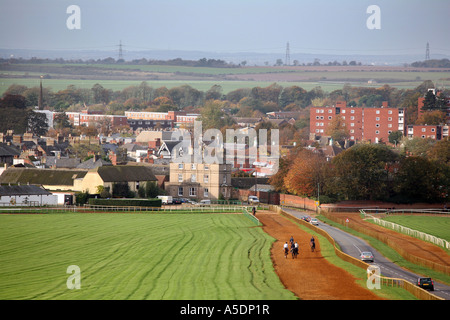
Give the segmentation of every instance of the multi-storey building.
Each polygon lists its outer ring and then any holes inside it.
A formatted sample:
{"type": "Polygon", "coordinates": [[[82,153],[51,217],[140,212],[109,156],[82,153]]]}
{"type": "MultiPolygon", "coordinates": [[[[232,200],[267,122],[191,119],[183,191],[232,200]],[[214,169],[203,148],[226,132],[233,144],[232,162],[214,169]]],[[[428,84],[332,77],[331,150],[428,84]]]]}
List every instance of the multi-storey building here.
{"type": "Polygon", "coordinates": [[[125,116],[128,120],[129,126],[135,130],[139,128],[146,129],[158,127],[163,128],[170,128],[186,126],[193,126],[194,121],[200,115],[196,114],[188,114],[183,111],[155,112],[126,111],[125,116]]]}
{"type": "Polygon", "coordinates": [[[83,110],[82,112],[65,112],[70,122],[75,126],[87,126],[93,123],[99,123],[103,121],[109,121],[112,127],[127,126],[128,124],[127,118],[125,116],[117,115],[104,115],[103,113],[96,111],[83,110]]]}
{"type": "Polygon", "coordinates": [[[172,162],[170,165],[170,178],[168,183],[166,183],[166,190],[171,196],[201,200],[205,199],[216,200],[221,198],[228,199],[231,197],[231,164],[216,164],[194,163],[178,163],[172,162]]]}
{"type": "Polygon", "coordinates": [[[343,124],[347,128],[349,135],[349,140],[354,141],[360,141],[364,140],[376,143],[383,141],[387,142],[390,133],[397,131],[405,132],[405,109],[389,108],[385,102],[382,107],[375,107],[371,108],[363,107],[348,107],[345,102],[338,102],[335,106],[319,107],[312,107],[310,110],[310,134],[312,137],[319,136],[326,136],[328,126],[339,116],[343,124]]]}

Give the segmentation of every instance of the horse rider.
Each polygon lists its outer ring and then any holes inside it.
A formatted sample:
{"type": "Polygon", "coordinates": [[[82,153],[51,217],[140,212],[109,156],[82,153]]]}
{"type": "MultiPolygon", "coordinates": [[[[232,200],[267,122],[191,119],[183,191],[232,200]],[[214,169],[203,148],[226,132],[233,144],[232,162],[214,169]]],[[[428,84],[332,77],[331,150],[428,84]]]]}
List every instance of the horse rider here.
{"type": "Polygon", "coordinates": [[[285,254],[287,254],[289,250],[289,247],[287,241],[284,245],[284,250],[285,254]]]}

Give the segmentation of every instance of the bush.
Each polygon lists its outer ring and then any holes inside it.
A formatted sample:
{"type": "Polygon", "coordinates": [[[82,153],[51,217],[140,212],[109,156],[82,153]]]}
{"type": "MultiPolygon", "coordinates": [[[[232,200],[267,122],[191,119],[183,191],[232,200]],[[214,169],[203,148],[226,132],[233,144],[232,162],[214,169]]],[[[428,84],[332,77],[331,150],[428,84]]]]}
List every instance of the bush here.
{"type": "Polygon", "coordinates": [[[100,199],[96,198],[98,199],[89,199],[89,204],[92,205],[115,206],[128,206],[151,207],[161,207],[161,199],[100,199]]]}

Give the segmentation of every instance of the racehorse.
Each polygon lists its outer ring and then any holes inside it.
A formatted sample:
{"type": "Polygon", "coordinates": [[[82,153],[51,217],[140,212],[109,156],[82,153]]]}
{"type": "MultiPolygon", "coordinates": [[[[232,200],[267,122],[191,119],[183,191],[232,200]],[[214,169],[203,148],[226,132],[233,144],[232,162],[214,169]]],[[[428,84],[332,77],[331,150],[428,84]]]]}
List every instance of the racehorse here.
{"type": "Polygon", "coordinates": [[[284,249],[284,254],[286,259],[289,251],[289,250],[286,246],[284,249]]]}
{"type": "Polygon", "coordinates": [[[294,247],[292,248],[291,249],[292,257],[293,259],[297,258],[298,254],[298,248],[294,247]]]}
{"type": "Polygon", "coordinates": [[[315,248],[315,241],[311,240],[310,244],[311,248],[311,251],[314,252],[315,248]]]}

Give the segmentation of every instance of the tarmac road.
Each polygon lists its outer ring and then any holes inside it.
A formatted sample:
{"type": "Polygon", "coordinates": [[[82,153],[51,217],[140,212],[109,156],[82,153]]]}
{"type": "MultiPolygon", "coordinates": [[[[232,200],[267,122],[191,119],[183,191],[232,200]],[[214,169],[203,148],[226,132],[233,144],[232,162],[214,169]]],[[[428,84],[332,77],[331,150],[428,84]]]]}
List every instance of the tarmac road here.
{"type": "MultiPolygon", "coordinates": [[[[360,253],[364,251],[369,251],[373,253],[374,257],[374,263],[370,263],[379,266],[381,274],[386,277],[390,277],[403,279],[415,284],[417,280],[420,276],[402,268],[382,255],[372,247],[365,241],[342,230],[331,226],[320,221],[318,227],[324,230],[332,237],[333,237],[340,247],[343,252],[351,256],[360,259],[360,253]]],[[[450,286],[438,282],[433,279],[435,290],[430,293],[450,301],[450,286]]],[[[300,219],[305,215],[310,215],[310,213],[303,211],[290,208],[283,208],[284,211],[300,219]]]]}

